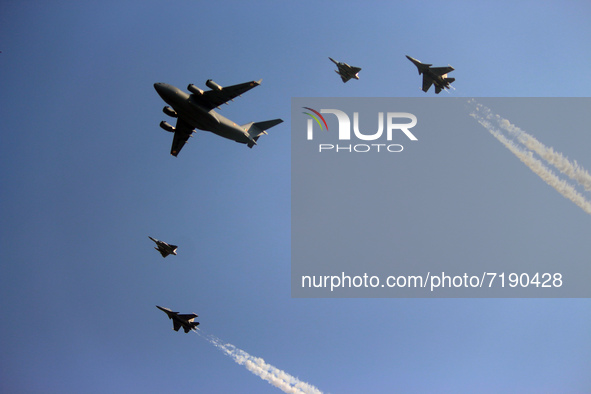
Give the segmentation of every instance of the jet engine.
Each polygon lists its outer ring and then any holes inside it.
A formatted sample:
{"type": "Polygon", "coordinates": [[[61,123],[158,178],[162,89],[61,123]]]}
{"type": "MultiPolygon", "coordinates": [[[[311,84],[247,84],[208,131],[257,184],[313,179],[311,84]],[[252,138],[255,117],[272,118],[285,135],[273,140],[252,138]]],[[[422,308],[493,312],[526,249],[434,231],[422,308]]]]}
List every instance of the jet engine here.
{"type": "Polygon", "coordinates": [[[171,107],[167,106],[166,105],[163,109],[163,112],[167,115],[171,117],[172,117],[176,118],[178,116],[176,112],[171,107]]]}
{"type": "Polygon", "coordinates": [[[205,85],[213,90],[216,90],[221,91],[223,87],[214,82],[210,79],[208,79],[205,84],[207,84],[205,85]]]}
{"type": "Polygon", "coordinates": [[[160,126],[163,129],[169,132],[174,132],[175,130],[175,128],[171,125],[165,121],[161,121],[160,126]]]}
{"type": "Polygon", "coordinates": [[[190,92],[196,95],[201,95],[205,92],[204,91],[198,88],[193,84],[189,84],[187,88],[190,92]]]}

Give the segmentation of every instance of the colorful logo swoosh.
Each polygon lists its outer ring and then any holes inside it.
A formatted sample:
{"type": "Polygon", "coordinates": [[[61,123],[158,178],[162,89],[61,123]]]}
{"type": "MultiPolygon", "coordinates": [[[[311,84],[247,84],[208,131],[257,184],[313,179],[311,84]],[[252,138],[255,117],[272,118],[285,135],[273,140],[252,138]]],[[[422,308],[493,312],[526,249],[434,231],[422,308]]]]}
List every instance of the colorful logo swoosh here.
{"type": "Polygon", "coordinates": [[[303,107],[303,108],[313,112],[315,114],[315,115],[313,115],[313,114],[306,112],[302,112],[312,117],[318,123],[321,128],[321,131],[323,128],[318,118],[319,117],[323,122],[328,132],[328,127],[326,122],[323,116],[317,111],[311,108],[307,107],[303,107]],[[318,116],[317,118],[316,116],[315,116],[316,115],[318,116]]]}

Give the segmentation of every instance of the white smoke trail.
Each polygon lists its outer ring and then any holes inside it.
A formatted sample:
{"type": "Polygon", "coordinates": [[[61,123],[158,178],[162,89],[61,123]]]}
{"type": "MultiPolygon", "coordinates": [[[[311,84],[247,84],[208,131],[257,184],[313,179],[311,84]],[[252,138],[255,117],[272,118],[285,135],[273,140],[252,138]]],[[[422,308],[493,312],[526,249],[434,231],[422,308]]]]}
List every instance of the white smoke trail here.
{"type": "Polygon", "coordinates": [[[571,162],[559,152],[555,152],[552,147],[547,147],[531,135],[512,124],[506,119],[492,113],[490,109],[478,103],[475,110],[483,112],[486,119],[495,121],[499,127],[507,131],[528,149],[536,153],[549,164],[553,165],[556,169],[584,187],[586,191],[591,191],[591,175],[575,161],[571,162]]]}
{"type": "Polygon", "coordinates": [[[477,113],[472,113],[469,115],[473,117],[484,127],[499,141],[545,182],[556,190],[565,197],[569,199],[577,205],[587,213],[591,215],[591,203],[570,184],[566,181],[561,179],[548,168],[538,159],[534,157],[532,151],[525,151],[518,146],[506,137],[487,120],[477,113]]]}
{"type": "Polygon", "coordinates": [[[251,372],[286,393],[295,394],[323,394],[320,390],[314,386],[302,381],[275,367],[267,363],[261,358],[255,357],[229,343],[224,343],[218,338],[212,335],[205,335],[198,331],[194,331],[199,335],[205,339],[234,360],[238,364],[243,365],[251,372]]]}

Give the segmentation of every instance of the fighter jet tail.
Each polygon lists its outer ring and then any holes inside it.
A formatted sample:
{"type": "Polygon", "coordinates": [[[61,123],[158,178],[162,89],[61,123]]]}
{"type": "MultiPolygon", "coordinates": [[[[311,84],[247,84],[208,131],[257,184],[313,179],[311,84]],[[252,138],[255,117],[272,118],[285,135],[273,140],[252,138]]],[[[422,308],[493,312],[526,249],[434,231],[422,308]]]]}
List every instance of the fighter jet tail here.
{"type": "Polygon", "coordinates": [[[245,128],[251,140],[252,141],[247,144],[249,148],[253,147],[260,136],[268,133],[265,131],[283,122],[282,118],[271,120],[259,122],[254,122],[241,126],[245,128]]]}

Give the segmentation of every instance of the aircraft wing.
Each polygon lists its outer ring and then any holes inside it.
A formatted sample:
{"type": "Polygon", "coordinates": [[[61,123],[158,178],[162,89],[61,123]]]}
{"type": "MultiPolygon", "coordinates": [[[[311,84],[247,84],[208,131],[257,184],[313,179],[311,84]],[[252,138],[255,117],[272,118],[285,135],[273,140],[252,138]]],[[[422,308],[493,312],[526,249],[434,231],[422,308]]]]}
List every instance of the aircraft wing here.
{"type": "Polygon", "coordinates": [[[181,328],[181,323],[175,320],[173,320],[173,328],[176,332],[177,331],[181,328]]]}
{"type": "Polygon", "coordinates": [[[169,254],[168,252],[162,249],[154,248],[157,249],[161,254],[163,258],[164,256],[164,258],[168,256],[169,254]]]}
{"type": "Polygon", "coordinates": [[[180,314],[179,317],[180,318],[187,321],[188,322],[192,322],[194,319],[195,318],[199,316],[195,314],[180,314]]]}
{"type": "Polygon", "coordinates": [[[446,66],[448,67],[431,67],[430,70],[434,74],[438,76],[441,76],[446,74],[454,70],[454,68],[450,66],[446,66]]]}
{"type": "Polygon", "coordinates": [[[210,110],[230,101],[244,93],[261,84],[262,78],[261,80],[248,82],[221,88],[221,90],[212,90],[204,92],[203,95],[193,95],[193,99],[200,105],[210,110]]]}
{"type": "Polygon", "coordinates": [[[345,77],[344,75],[340,74],[342,81],[345,83],[351,79],[351,77],[345,77]]]}
{"type": "Polygon", "coordinates": [[[186,142],[193,132],[194,129],[186,122],[181,118],[177,118],[177,121],[175,129],[173,141],[171,149],[171,154],[176,157],[183,147],[186,142]]]}
{"type": "Polygon", "coordinates": [[[353,73],[356,74],[362,70],[361,68],[357,67],[351,67],[353,73]]]}
{"type": "Polygon", "coordinates": [[[427,92],[433,83],[433,79],[432,79],[425,74],[423,76],[423,81],[422,90],[425,92],[427,92]]]}

